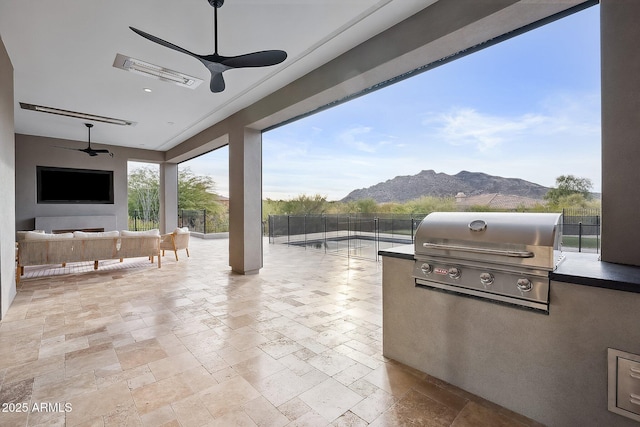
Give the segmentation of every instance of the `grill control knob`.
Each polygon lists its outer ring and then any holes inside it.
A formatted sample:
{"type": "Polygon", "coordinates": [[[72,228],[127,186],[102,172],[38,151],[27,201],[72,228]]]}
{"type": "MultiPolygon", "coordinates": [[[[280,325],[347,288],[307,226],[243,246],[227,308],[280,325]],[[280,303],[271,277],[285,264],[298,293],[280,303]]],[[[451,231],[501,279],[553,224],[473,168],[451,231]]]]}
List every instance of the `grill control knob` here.
{"type": "Polygon", "coordinates": [[[461,277],[461,273],[460,269],[455,267],[451,267],[448,271],[448,275],[453,279],[458,279],[461,277]]]}
{"type": "Polygon", "coordinates": [[[526,278],[519,278],[517,282],[517,287],[520,291],[525,292],[529,292],[531,291],[533,286],[530,280],[526,278]]]}
{"type": "Polygon", "coordinates": [[[430,274],[432,271],[432,267],[431,265],[427,263],[423,263],[421,266],[421,271],[425,274],[430,274]]]}
{"type": "Polygon", "coordinates": [[[480,281],[482,285],[487,286],[491,285],[494,281],[494,277],[491,273],[487,272],[485,272],[480,274],[480,281]]]}

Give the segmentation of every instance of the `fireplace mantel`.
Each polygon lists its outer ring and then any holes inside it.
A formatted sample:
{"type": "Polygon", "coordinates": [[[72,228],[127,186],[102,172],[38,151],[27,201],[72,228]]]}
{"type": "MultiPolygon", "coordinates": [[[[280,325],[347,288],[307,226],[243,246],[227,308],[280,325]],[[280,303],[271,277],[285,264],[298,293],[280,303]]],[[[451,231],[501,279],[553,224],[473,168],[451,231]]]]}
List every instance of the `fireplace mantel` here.
{"type": "Polygon", "coordinates": [[[42,230],[50,234],[54,230],[66,230],[101,229],[108,231],[117,230],[117,217],[114,215],[87,215],[83,216],[61,216],[39,217],[35,217],[35,229],[42,230]]]}

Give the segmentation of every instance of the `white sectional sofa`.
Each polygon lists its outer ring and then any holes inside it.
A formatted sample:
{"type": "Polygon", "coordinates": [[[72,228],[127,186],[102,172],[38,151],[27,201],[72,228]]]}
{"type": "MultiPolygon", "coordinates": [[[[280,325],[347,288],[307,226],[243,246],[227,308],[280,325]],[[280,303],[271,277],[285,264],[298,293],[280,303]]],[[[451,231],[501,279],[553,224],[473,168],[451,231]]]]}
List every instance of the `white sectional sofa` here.
{"type": "Polygon", "coordinates": [[[71,262],[94,261],[94,269],[98,269],[99,260],[131,258],[136,257],[148,257],[152,263],[157,256],[157,267],[161,268],[160,245],[161,236],[158,229],[146,231],[115,231],[92,233],[77,231],[72,233],[52,234],[30,231],[19,233],[17,245],[18,250],[17,259],[18,269],[16,277],[17,281],[24,272],[24,266],[55,264],[64,264],[71,262]]]}

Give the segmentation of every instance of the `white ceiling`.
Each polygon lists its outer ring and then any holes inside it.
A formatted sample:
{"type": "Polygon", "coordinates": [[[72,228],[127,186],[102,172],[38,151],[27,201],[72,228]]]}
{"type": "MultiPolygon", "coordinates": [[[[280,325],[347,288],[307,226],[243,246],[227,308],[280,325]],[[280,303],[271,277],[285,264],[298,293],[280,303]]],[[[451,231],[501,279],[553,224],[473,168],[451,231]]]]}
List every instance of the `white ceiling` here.
{"type": "Polygon", "coordinates": [[[223,93],[210,93],[209,74],[205,67],[196,59],[153,43],[132,32],[128,27],[132,26],[196,53],[213,54],[213,9],[206,0],[121,0],[99,1],[75,0],[1,0],[0,5],[0,35],[14,67],[15,133],[85,141],[87,136],[83,120],[24,110],[18,106],[22,102],[117,118],[136,122],[135,126],[120,126],[96,122],[92,132],[92,142],[112,145],[165,151],[307,73],[424,8],[437,0],[227,0],[218,13],[218,48],[221,55],[232,56],[261,50],[278,49],[288,52],[287,61],[272,67],[230,70],[224,73],[227,88],[223,93]],[[118,53],[201,78],[204,82],[194,90],[121,70],[111,66],[118,53]],[[142,88],[151,88],[151,93],[144,92],[142,88]]]}

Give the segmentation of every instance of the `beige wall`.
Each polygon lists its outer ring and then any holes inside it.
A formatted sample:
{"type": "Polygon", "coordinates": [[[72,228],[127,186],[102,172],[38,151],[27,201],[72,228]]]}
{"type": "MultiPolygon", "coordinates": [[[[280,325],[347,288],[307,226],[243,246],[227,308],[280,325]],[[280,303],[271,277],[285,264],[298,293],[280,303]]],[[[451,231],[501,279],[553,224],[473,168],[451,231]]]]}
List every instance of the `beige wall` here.
{"type": "MultiPolygon", "coordinates": [[[[16,166],[15,181],[16,214],[15,223],[17,231],[34,229],[35,217],[54,216],[116,215],[117,220],[117,229],[127,229],[127,162],[131,157],[138,160],[159,161],[163,157],[162,153],[116,147],[109,147],[115,154],[113,158],[106,155],[91,157],[83,153],[56,148],[54,146],[84,148],[87,142],[65,140],[16,134],[15,162],[16,166]],[[36,204],[36,166],[48,166],[106,170],[114,170],[114,204],[36,204]]],[[[91,144],[98,148],[104,148],[99,144],[91,144]]]]}
{"type": "Polygon", "coordinates": [[[607,411],[607,347],[640,354],[640,294],[555,282],[551,283],[549,315],[504,306],[432,290],[416,288],[412,275],[413,261],[383,257],[383,354],[545,424],[551,426],[638,426],[635,422],[607,411]]]}
{"type": "Polygon", "coordinates": [[[13,67],[0,37],[0,184],[0,226],[0,291],[0,320],[4,316],[16,294],[15,275],[15,248],[14,244],[15,226],[15,203],[14,186],[15,178],[14,110],[13,67]]]}

